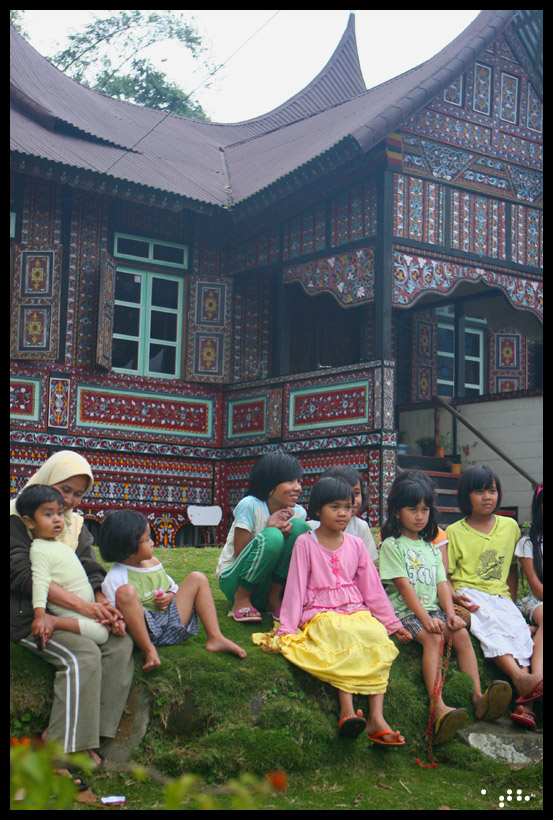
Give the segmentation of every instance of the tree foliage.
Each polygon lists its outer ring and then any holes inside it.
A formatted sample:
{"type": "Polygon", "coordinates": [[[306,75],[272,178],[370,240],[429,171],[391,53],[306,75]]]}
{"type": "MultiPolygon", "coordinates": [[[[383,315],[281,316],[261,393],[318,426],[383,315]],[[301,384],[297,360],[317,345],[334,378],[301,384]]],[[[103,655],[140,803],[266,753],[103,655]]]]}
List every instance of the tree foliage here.
{"type": "Polygon", "coordinates": [[[162,71],[155,67],[147,53],[152,47],[168,41],[180,44],[195,60],[203,63],[208,74],[212,69],[204,58],[205,50],[201,37],[194,25],[184,20],[180,11],[160,10],[119,10],[102,17],[96,17],[81,30],[67,35],[68,45],[49,58],[54,65],[82,84],[109,96],[178,115],[206,119],[206,115],[199,103],[175,83],[170,81],[162,71]]]}

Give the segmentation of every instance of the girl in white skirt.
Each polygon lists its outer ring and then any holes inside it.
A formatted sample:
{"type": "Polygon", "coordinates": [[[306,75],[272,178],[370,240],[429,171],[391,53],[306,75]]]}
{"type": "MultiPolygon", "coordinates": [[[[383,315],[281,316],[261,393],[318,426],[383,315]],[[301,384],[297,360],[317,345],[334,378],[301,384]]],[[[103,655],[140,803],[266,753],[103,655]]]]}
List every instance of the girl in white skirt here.
{"type": "Polygon", "coordinates": [[[519,694],[519,704],[511,717],[513,721],[532,728],[536,726],[533,712],[521,703],[530,696],[539,680],[540,676],[531,672],[530,666],[534,648],[529,627],[515,603],[518,583],[518,572],[514,551],[521,534],[515,519],[495,514],[501,502],[501,485],[494,471],[486,466],[475,466],[462,473],[458,487],[458,505],[465,518],[447,527],[448,543],[448,572],[454,591],[453,600],[471,612],[471,632],[479,639],[484,656],[493,660],[511,680],[519,694]]]}

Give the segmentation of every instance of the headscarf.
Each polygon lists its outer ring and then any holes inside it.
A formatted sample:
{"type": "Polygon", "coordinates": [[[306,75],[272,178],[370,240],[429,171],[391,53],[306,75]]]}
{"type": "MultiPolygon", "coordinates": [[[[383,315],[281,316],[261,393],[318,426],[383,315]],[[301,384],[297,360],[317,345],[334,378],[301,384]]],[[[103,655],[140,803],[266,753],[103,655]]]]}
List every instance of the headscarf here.
{"type": "MultiPolygon", "coordinates": [[[[28,480],[23,489],[34,484],[42,484],[48,486],[55,485],[79,475],[87,476],[88,482],[85,492],[91,489],[93,482],[93,476],[91,468],[87,460],[78,453],[71,451],[61,451],[49,457],[34,475],[28,480]]],[[[66,510],[64,514],[65,526],[64,530],[56,540],[62,541],[75,550],[77,546],[78,539],[84,522],[82,517],[71,510],[66,510]]],[[[15,505],[15,498],[10,503],[10,515],[18,515],[15,505]]]]}

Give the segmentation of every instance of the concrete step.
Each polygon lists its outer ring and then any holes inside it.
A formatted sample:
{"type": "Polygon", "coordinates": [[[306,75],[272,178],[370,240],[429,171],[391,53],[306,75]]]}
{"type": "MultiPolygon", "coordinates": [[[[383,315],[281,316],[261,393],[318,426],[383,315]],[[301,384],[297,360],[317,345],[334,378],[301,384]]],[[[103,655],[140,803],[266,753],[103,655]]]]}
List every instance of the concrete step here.
{"type": "Polygon", "coordinates": [[[479,749],[486,757],[505,762],[514,767],[521,768],[538,763],[543,757],[543,735],[542,730],[527,729],[513,723],[508,716],[504,716],[490,724],[481,720],[459,730],[458,735],[469,745],[473,748],[479,749]]]}

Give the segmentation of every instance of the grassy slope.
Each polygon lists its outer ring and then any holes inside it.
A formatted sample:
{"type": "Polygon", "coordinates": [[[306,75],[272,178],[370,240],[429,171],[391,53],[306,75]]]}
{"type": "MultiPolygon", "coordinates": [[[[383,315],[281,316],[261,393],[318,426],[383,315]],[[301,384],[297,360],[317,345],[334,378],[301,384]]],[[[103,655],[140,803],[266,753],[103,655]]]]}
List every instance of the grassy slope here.
{"type": "MultiPolygon", "coordinates": [[[[496,807],[500,790],[521,788],[523,795],[540,792],[540,766],[517,772],[484,758],[458,740],[434,751],[440,768],[423,770],[416,765],[414,757],[424,755],[423,735],[428,721],[428,703],[420,668],[420,646],[412,644],[403,648],[393,665],[384,711],[393,728],[399,728],[409,741],[403,749],[386,750],[370,745],[364,736],[354,743],[336,737],[338,701],[334,690],[289,664],[282,656],[265,654],[250,642],[252,632],[269,630],[273,624],[267,615],[261,625],[236,624],[226,617],[228,606],[214,579],[212,587],[223,632],[246,648],[249,657],[242,661],[233,656],[206,652],[204,631],[184,645],[160,649],[161,668],[145,676],[140,655],[136,654],[136,679],[149,689],[154,719],[136,759],[157,767],[167,775],[176,776],[185,771],[198,772],[208,783],[224,780],[246,771],[262,776],[271,770],[282,769],[290,775],[290,787],[266,807],[304,810],[311,808],[371,808],[373,800],[383,809],[436,809],[445,804],[458,809],[490,809],[496,807]]],[[[29,718],[33,729],[45,726],[49,709],[52,669],[11,644],[12,678],[12,716],[29,718]]],[[[179,582],[191,571],[200,570],[213,579],[219,550],[187,548],[163,552],[162,559],[169,573],[179,582]]],[[[451,660],[443,697],[450,706],[470,706],[471,682],[451,660]]],[[[496,667],[484,661],[477,647],[483,686],[498,676],[496,667]]],[[[144,799],[144,808],[153,806],[159,797],[153,784],[144,799]]],[[[118,793],[114,782],[102,793],[118,793]]],[[[359,706],[365,710],[367,700],[359,697],[359,706]]],[[[538,799],[523,808],[538,808],[538,799]]]]}

